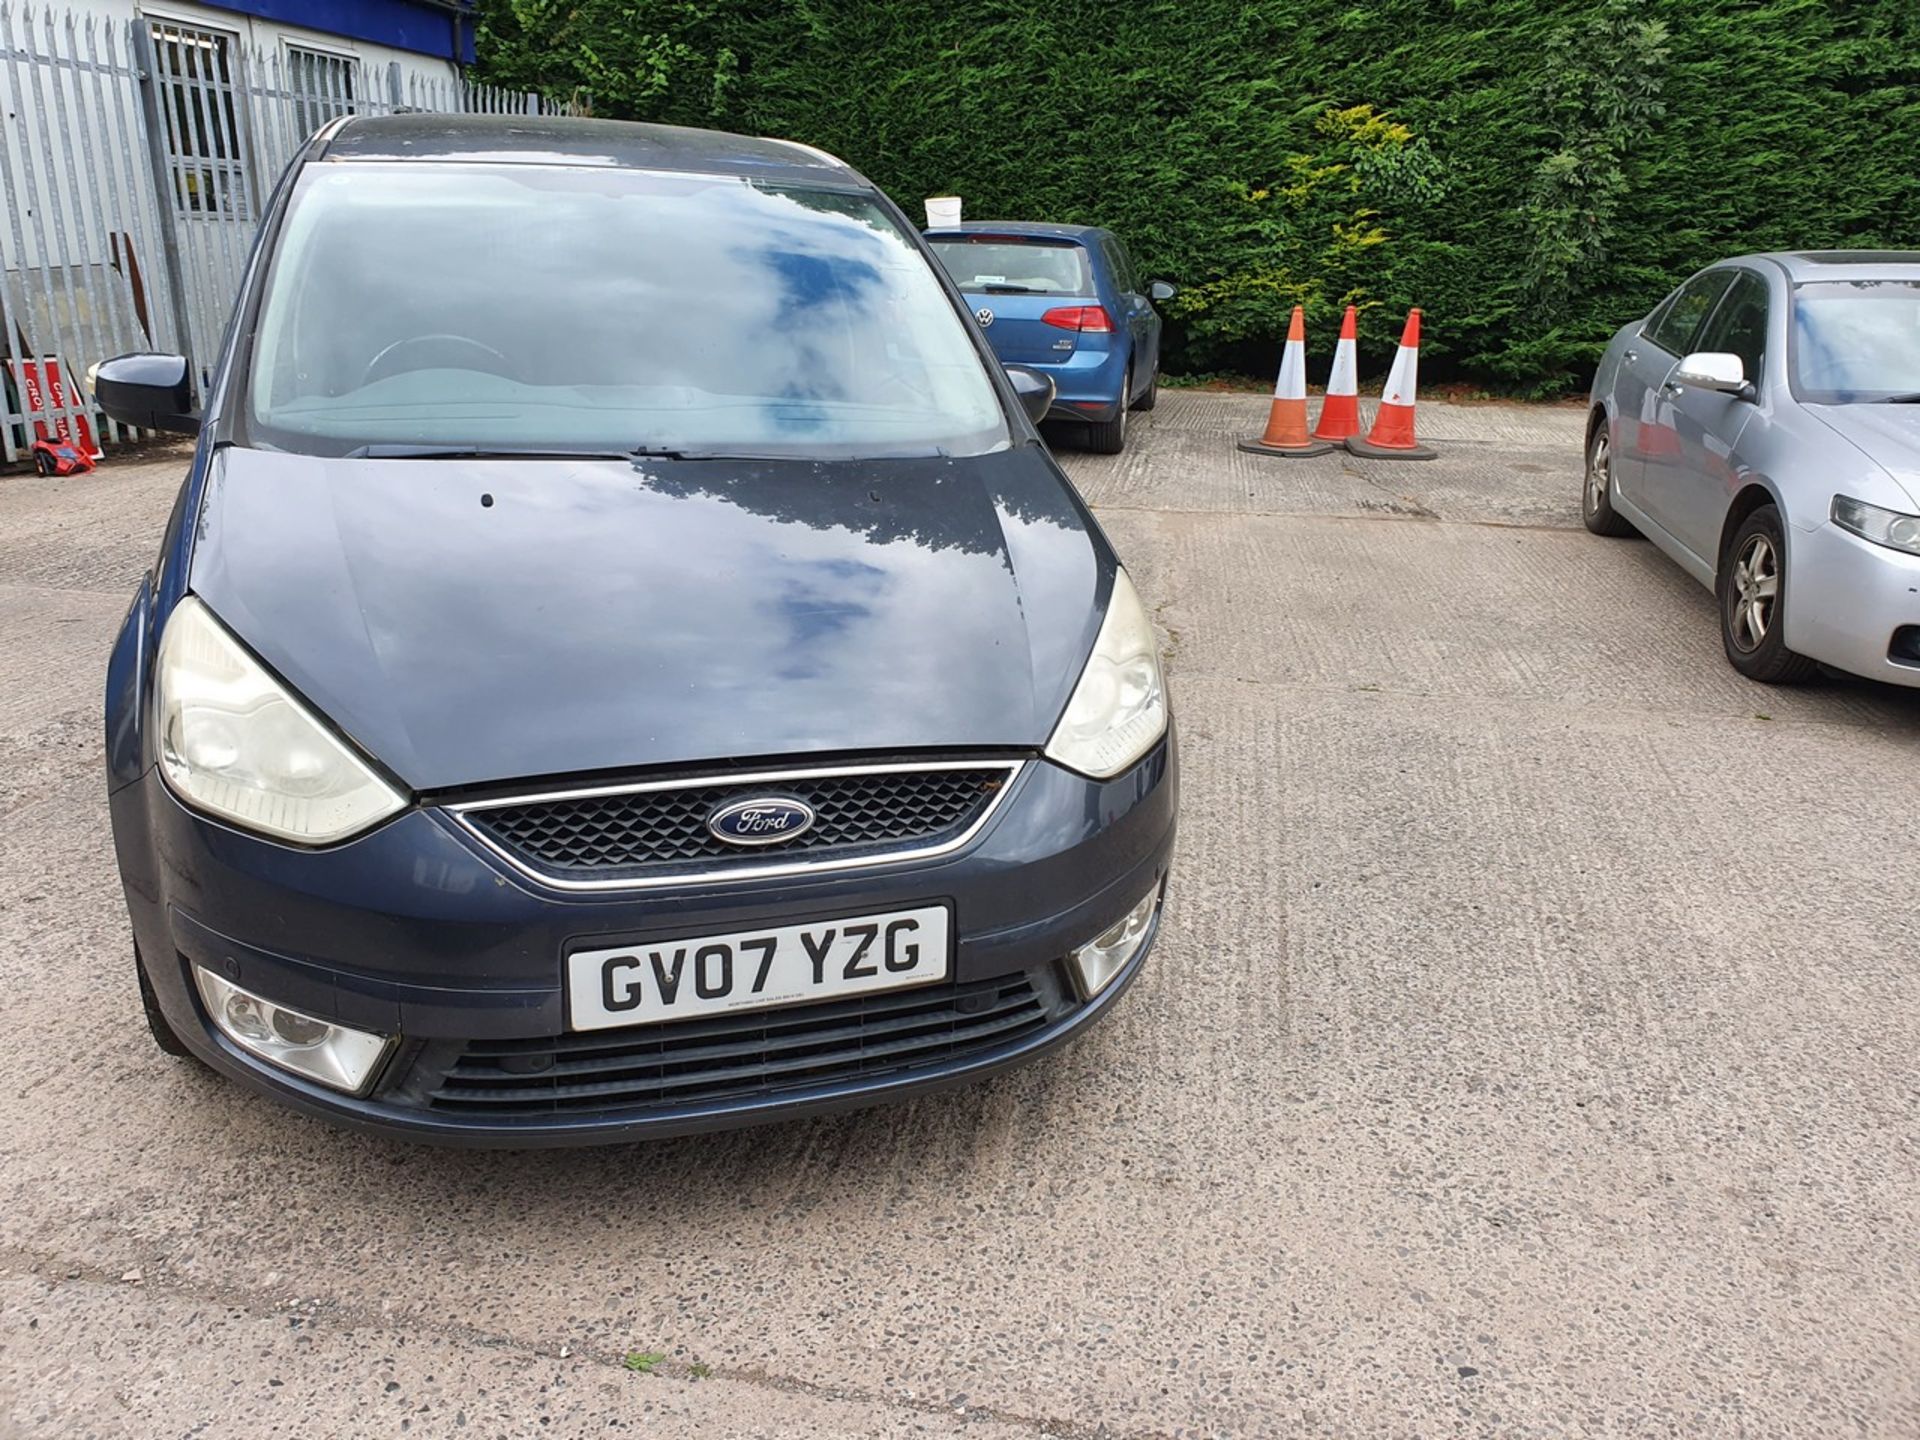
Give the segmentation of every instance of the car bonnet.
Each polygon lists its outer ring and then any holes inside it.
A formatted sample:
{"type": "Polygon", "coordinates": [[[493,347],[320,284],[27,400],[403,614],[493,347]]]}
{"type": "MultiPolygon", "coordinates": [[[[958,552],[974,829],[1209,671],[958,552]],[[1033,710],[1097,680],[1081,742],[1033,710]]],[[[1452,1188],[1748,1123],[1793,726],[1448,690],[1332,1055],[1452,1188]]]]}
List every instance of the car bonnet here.
{"type": "Polygon", "coordinates": [[[1093,643],[1113,561],[1104,541],[1038,445],[983,456],[864,462],[335,459],[226,447],[211,472],[191,562],[190,586],[250,648],[346,734],[418,791],[744,758],[1043,746],[1093,643]]]}
{"type": "Polygon", "coordinates": [[[1863,403],[1842,405],[1807,405],[1808,411],[1882,468],[1905,492],[1916,508],[1920,510],[1920,404],[1863,403]]]}

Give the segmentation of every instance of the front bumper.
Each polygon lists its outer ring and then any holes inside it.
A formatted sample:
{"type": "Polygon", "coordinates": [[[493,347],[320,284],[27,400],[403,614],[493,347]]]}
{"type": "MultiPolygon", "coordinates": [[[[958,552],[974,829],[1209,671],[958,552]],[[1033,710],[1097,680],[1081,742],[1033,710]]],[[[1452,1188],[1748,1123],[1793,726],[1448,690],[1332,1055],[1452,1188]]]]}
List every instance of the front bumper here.
{"type": "Polygon", "coordinates": [[[297,1108],[368,1131],[446,1143],[527,1147],[629,1140],[856,1106],[896,1094],[942,1088],[1040,1055],[1105,1013],[1141,967],[1154,933],[1118,978],[1090,1002],[1077,999],[1064,963],[1068,952],[1111,926],[1151,889],[1164,886],[1177,823],[1177,759],[1173,733],[1132,771],[1109,782],[1093,782],[1033,759],[989,825],[962,850],[936,859],[814,875],[636,891],[564,892],[517,873],[434,807],[419,808],[344,846],[308,853],[235,832],[186,809],[152,770],[111,796],[115,839],[136,939],[162,1010],[183,1041],[212,1067],[297,1108]],[[584,946],[727,932],[933,903],[950,905],[955,929],[951,1006],[962,1023],[988,992],[1021,1004],[1024,1018],[976,1044],[924,1048],[895,1065],[866,1055],[854,1066],[793,1067],[720,1093],[660,1093],[644,1104],[563,1098],[494,1107],[449,1103],[447,1078],[480,1055],[535,1066],[570,1043],[564,1019],[563,956],[584,946]],[[364,1097],[347,1096],[265,1064],[235,1047],[206,1020],[189,975],[199,963],[245,989],[326,1020],[402,1038],[364,1097]]]}
{"type": "Polygon", "coordinates": [[[1902,661],[1908,650],[1895,642],[1900,633],[1920,626],[1920,558],[1867,541],[1828,520],[1809,530],[1794,529],[1790,537],[1786,644],[1793,651],[1846,672],[1890,684],[1920,688],[1920,658],[1902,661]]]}

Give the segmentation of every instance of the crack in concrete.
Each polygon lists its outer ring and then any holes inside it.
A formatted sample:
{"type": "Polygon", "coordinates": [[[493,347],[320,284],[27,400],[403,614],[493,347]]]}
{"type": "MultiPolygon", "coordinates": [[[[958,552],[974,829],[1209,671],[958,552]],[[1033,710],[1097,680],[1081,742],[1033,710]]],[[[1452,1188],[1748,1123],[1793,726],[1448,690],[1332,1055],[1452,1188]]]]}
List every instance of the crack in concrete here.
{"type": "Polygon", "coordinates": [[[1458,518],[1445,515],[1421,505],[1419,513],[1410,514],[1384,510],[1366,513],[1348,513],[1319,511],[1229,510],[1204,507],[1136,506],[1102,503],[1091,506],[1095,514],[1122,514],[1214,517],[1223,521],[1238,522],[1251,518],[1267,518],[1281,520],[1318,520],[1362,523],[1417,524],[1523,531],[1574,536],[1585,532],[1580,524],[1558,524],[1512,520],[1458,518]]]}
{"type": "MultiPolygon", "coordinates": [[[[1369,488],[1389,497],[1389,505],[1393,507],[1408,506],[1412,515],[1437,521],[1444,519],[1441,515],[1415,497],[1394,491],[1365,472],[1343,463],[1342,473],[1361,482],[1369,488]]],[[[1366,501],[1355,501],[1364,509],[1369,508],[1366,501]]],[[[1385,513],[1392,514],[1397,513],[1395,509],[1388,509],[1385,513]]]]}
{"type": "MultiPolygon", "coordinates": [[[[514,1353],[530,1359],[577,1362],[627,1374],[626,1354],[587,1343],[563,1342],[557,1348],[465,1325],[375,1310],[363,1303],[319,1295],[296,1303],[270,1302],[258,1292],[235,1286],[185,1282],[161,1269],[142,1266],[139,1282],[128,1281],[110,1268],[15,1245],[0,1245],[0,1274],[24,1273],[54,1288],[64,1284],[92,1285],[123,1295],[135,1293],[223,1306],[256,1319],[282,1321],[295,1316],[308,1326],[318,1322],[339,1331],[373,1329],[425,1334],[453,1345],[514,1353]]],[[[821,1383],[749,1368],[725,1369],[703,1365],[696,1375],[695,1362],[664,1359],[643,1373],[693,1383],[700,1379],[719,1380],[833,1403],[860,1404],[953,1421],[989,1421],[1029,1432],[1040,1440],[1170,1440],[1163,1431],[1117,1431],[1102,1423],[1037,1417],[986,1405],[955,1406],[942,1402],[821,1383]]]]}
{"type": "MultiPolygon", "coordinates": [[[[1501,696],[1409,689],[1372,683],[1316,683],[1267,679],[1215,671],[1185,671],[1180,678],[1192,682],[1241,685],[1316,695],[1373,695],[1425,703],[1454,702],[1502,706],[1518,710],[1556,710],[1590,716],[1593,707],[1560,701],[1548,696],[1501,696]]],[[[1865,730],[1884,735],[1888,731],[1884,720],[1801,717],[1782,717],[1770,714],[1681,708],[1654,709],[1608,701],[1607,716],[1760,725],[1772,729],[1807,727],[1865,730]]]]}

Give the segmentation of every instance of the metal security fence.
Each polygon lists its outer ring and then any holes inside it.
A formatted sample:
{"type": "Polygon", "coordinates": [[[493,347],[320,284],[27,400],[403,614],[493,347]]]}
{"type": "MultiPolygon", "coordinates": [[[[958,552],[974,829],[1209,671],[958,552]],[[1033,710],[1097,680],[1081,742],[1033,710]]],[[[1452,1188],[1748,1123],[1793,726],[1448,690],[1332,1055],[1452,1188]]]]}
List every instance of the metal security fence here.
{"type": "Polygon", "coordinates": [[[97,412],[86,389],[87,368],[111,355],[145,349],[185,354],[205,387],[268,194],[289,159],[312,132],[337,116],[415,110],[467,113],[542,113],[539,97],[473,85],[453,74],[422,74],[288,42],[274,49],[248,44],[233,32],[159,16],[128,19],[0,2],[0,407],[0,461],[14,461],[38,438],[62,437],[101,447],[133,438],[97,412]]]}

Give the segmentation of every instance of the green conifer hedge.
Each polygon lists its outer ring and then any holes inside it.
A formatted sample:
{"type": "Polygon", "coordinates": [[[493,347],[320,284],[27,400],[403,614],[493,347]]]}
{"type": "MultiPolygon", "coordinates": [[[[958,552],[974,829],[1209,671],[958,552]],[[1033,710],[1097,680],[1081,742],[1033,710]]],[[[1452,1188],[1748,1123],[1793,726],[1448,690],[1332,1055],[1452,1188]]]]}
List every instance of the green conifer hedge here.
{"type": "Polygon", "coordinates": [[[1581,386],[1606,337],[1701,263],[1745,249],[1920,245],[1920,0],[966,0],[482,0],[481,78],[578,102],[596,113],[804,139],[849,159],[915,214],[924,195],[960,193],[970,216],[1102,223],[1125,235],[1146,273],[1175,281],[1168,369],[1267,371],[1292,304],[1305,303],[1313,332],[1327,337],[1345,303],[1362,305],[1362,359],[1383,362],[1407,306],[1424,307],[1423,370],[1541,395],[1581,386]]]}

